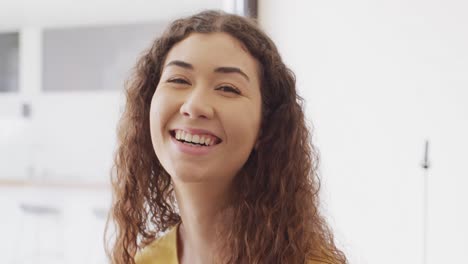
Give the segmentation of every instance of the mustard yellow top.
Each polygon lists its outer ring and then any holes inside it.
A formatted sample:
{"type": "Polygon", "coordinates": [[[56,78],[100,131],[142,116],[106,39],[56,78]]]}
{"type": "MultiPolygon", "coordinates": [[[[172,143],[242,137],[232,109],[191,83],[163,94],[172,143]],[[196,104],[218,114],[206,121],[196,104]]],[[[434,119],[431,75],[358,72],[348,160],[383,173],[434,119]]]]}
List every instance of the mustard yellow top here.
{"type": "MultiPolygon", "coordinates": [[[[137,253],[135,257],[135,264],[179,264],[178,260],[177,249],[177,232],[178,224],[175,228],[174,226],[170,231],[160,238],[156,240],[137,253]]],[[[324,259],[315,259],[310,261],[306,264],[333,264],[333,263],[324,259]]]]}

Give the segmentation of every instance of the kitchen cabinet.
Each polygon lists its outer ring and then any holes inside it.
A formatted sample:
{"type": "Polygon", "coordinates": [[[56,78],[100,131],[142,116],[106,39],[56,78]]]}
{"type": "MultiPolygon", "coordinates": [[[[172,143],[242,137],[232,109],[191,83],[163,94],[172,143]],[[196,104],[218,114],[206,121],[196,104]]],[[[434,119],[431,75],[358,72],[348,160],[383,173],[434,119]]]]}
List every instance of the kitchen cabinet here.
{"type": "Polygon", "coordinates": [[[165,22],[156,23],[63,27],[39,27],[25,28],[16,34],[16,42],[11,40],[12,34],[0,34],[0,55],[11,58],[7,65],[3,60],[0,69],[5,78],[0,78],[4,88],[0,89],[0,178],[4,181],[35,181],[108,183],[116,145],[116,132],[118,120],[124,107],[124,84],[141,53],[151,45],[154,38],[160,34],[165,22]],[[10,81],[18,74],[18,82],[10,81]],[[5,72],[14,72],[15,74],[3,74],[5,72]],[[6,44],[2,46],[2,38],[6,44]]]}

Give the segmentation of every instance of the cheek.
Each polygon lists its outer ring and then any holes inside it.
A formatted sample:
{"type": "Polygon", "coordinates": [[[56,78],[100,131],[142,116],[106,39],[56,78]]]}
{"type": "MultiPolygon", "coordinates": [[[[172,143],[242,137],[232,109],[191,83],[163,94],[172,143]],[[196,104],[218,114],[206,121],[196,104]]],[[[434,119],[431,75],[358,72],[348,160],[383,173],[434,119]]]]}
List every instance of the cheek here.
{"type": "Polygon", "coordinates": [[[166,124],[169,117],[169,113],[173,110],[171,106],[171,101],[169,96],[160,88],[155,91],[152,99],[150,111],[150,124],[152,129],[159,128],[160,131],[156,131],[159,133],[163,130],[166,124]]]}
{"type": "Polygon", "coordinates": [[[164,100],[164,95],[160,93],[156,90],[151,103],[150,114],[150,126],[151,138],[156,155],[161,159],[162,158],[161,154],[163,153],[162,148],[162,144],[164,135],[165,127],[167,123],[168,117],[168,112],[169,110],[167,104],[167,100],[164,100]]]}
{"type": "Polygon", "coordinates": [[[231,139],[232,143],[238,146],[240,151],[241,149],[244,154],[249,154],[254,145],[256,141],[259,129],[260,123],[260,110],[253,107],[247,107],[237,107],[235,111],[231,111],[226,117],[225,123],[228,136],[228,139],[231,139]]]}
{"type": "Polygon", "coordinates": [[[158,99],[155,95],[156,95],[156,92],[152,99],[151,103],[150,112],[150,126],[152,138],[154,136],[156,136],[156,132],[159,132],[160,123],[161,115],[161,107],[160,103],[158,99]]]}

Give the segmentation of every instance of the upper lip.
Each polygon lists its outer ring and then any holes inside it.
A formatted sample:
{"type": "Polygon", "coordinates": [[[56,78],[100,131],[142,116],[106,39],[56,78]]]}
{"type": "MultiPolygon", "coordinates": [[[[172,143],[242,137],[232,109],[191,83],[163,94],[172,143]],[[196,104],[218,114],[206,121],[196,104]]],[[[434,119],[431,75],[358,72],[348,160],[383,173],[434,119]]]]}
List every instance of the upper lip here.
{"type": "Polygon", "coordinates": [[[182,130],[191,134],[205,134],[213,136],[221,140],[221,138],[214,133],[208,130],[196,128],[189,128],[185,127],[183,128],[175,128],[171,129],[171,131],[180,130],[182,130]]]}

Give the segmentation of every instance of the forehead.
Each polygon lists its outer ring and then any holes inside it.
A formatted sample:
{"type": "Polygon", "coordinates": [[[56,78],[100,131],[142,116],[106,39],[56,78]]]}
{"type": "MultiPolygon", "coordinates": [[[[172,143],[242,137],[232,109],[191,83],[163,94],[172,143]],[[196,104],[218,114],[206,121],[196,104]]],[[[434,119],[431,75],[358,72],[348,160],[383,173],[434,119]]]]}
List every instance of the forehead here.
{"type": "Polygon", "coordinates": [[[176,44],[172,48],[169,52],[166,58],[165,65],[172,60],[181,60],[191,64],[196,68],[212,68],[222,66],[229,66],[238,67],[248,72],[258,78],[258,69],[259,65],[256,59],[252,56],[250,54],[240,41],[226,33],[216,32],[218,33],[193,33],[183,40],[176,44]]]}

